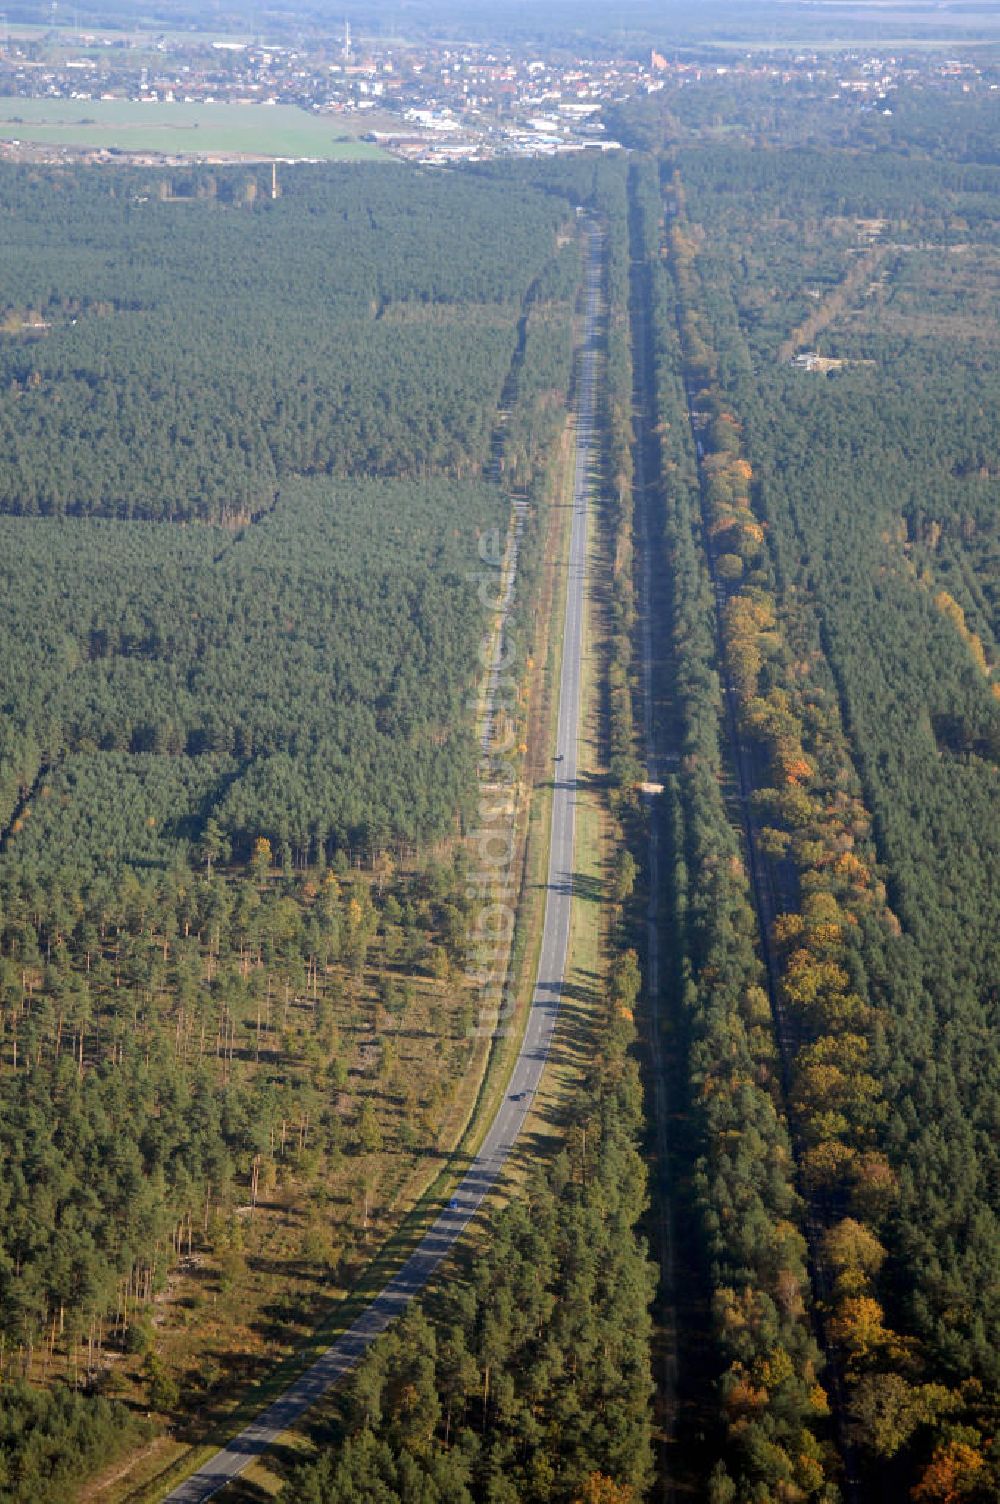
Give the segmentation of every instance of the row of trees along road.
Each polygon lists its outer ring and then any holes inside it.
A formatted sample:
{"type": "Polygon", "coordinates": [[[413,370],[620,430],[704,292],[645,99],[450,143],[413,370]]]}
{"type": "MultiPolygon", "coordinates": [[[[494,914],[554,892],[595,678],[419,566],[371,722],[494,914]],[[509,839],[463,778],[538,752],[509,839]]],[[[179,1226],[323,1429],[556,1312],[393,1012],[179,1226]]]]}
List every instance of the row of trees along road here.
{"type": "MultiPolygon", "coordinates": [[[[983,297],[979,265],[995,253],[996,169],[948,160],[955,142],[932,161],[811,146],[785,152],[697,140],[697,130],[662,169],[671,265],[681,295],[683,355],[706,455],[703,528],[724,588],[725,651],[745,742],[753,748],[756,814],[780,909],[774,932],[791,1055],[788,1094],[830,1288],[823,1317],[848,1379],[848,1412],[868,1488],[922,1501],[995,1495],[997,1274],[995,1016],[997,842],[989,810],[996,772],[995,593],[987,582],[996,539],[992,333],[965,316],[983,297]],[[776,360],[827,285],[833,295],[819,341],[834,374],[806,375],[776,360]],[[879,282],[853,307],[849,275],[862,236],[874,233],[890,247],[879,282]]],[[[757,1424],[769,1409],[759,1393],[751,1408],[757,1424]]]]}
{"type": "Polygon", "coordinates": [[[161,194],[162,173],[3,169],[0,176],[5,278],[0,370],[0,978],[0,1491],[17,1500],[52,1496],[140,1438],[130,1409],[96,1396],[118,1394],[197,1437],[255,1369],[277,1358],[354,1278],[390,1225],[395,1199],[440,1151],[459,1109],[457,1088],[471,1061],[474,994],[462,975],[473,915],[458,838],[474,797],[473,694],[485,617],[472,580],[482,533],[506,525],[510,503],[489,464],[501,393],[511,409],[504,481],[532,499],[522,563],[530,581],[538,537],[536,478],[565,409],[579,258],[569,201],[600,173],[594,163],[545,192],[525,181],[347,168],[289,170],[278,201],[251,192],[257,169],[191,173],[161,194]]]}

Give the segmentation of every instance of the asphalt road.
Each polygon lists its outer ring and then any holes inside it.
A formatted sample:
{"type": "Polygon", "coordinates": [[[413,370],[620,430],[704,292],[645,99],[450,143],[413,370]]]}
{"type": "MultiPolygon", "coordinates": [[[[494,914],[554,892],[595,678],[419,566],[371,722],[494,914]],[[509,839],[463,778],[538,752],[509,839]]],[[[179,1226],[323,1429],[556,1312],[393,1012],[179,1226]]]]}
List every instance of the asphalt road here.
{"type": "Polygon", "coordinates": [[[412,1298],[422,1290],[474,1216],[502,1170],[530,1110],[548,1056],[565,977],[572,899],[583,615],[585,604],[587,512],[594,453],[597,344],[604,231],[590,227],[587,267],[585,340],[578,372],[575,468],[568,581],[566,596],[547,892],[539,967],[522,1045],[505,1095],[480,1150],[451,1199],[409,1259],[343,1335],[283,1393],[222,1449],[166,1497],[177,1504],[202,1504],[238,1475],[356,1366],[370,1344],[403,1312],[412,1298]]]}

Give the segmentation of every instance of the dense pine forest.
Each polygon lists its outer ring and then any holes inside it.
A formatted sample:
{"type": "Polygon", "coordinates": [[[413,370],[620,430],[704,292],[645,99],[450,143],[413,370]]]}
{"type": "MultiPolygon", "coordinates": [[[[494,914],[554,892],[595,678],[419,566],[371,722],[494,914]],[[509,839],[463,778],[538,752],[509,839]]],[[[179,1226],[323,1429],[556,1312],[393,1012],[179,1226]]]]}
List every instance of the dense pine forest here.
{"type": "MultiPolygon", "coordinates": [[[[482,591],[482,559],[503,554],[512,493],[528,504],[511,641],[524,642],[541,544],[549,463],[566,415],[580,259],[573,206],[603,193],[601,166],[577,164],[537,187],[527,174],[440,176],[385,169],[288,169],[274,200],[251,168],[179,174],[4,169],[0,177],[4,247],[0,469],[0,1164],[0,1493],[14,1501],[67,1497],[68,1483],[172,1426],[191,1442],[208,1433],[244,1387],[288,1352],[353,1284],[463,1128],[485,1059],[467,967],[476,902],[460,837],[476,800],[474,727],[491,591],[482,591]]],[[[516,726],[514,699],[497,709],[516,726]]]]}
{"type": "Polygon", "coordinates": [[[14,513],[239,522],[269,507],[283,478],[295,474],[423,476],[435,470],[474,476],[488,453],[493,412],[508,370],[514,320],[531,283],[550,257],[566,201],[522,193],[512,201],[472,177],[455,183],[388,170],[296,168],[283,174],[276,201],[249,174],[194,174],[188,182],[114,170],[94,176],[5,170],[0,190],[4,278],[0,362],[0,511],[14,513]]]}
{"type": "Polygon", "coordinates": [[[0,864],[7,875],[82,875],[130,860],[154,861],[184,850],[192,857],[209,817],[238,855],[247,856],[259,835],[271,840],[278,858],[303,862],[323,849],[412,845],[444,832],[470,797],[468,723],[463,703],[472,691],[483,612],[471,581],[479,535],[504,523],[499,488],[439,476],[434,482],[292,480],[263,520],[241,532],[101,520],[1,518],[4,632],[11,647],[0,672],[8,716],[3,730],[5,844],[0,864]]]}
{"type": "MultiPolygon", "coordinates": [[[[1000,178],[961,103],[951,132],[939,105],[906,98],[874,151],[871,120],[844,131],[843,146],[818,145],[828,103],[756,113],[754,138],[720,140],[712,110],[697,118],[676,93],[635,109],[635,141],[657,153],[633,175],[633,203],[654,352],[658,505],[662,510],[677,776],[668,783],[678,1023],[686,1040],[691,1134],[702,1145],[693,1183],[709,1270],[720,1458],[711,1467],[711,1499],[910,1497],[921,1502],[996,1497],[1000,1283],[997,1171],[998,704],[996,594],[998,496],[995,271],[1000,178]]],[[[760,105],[756,86],[733,107],[734,119],[760,105]]],[[[714,109],[728,111],[735,86],[720,83],[714,109]]]]}
{"type": "Polygon", "coordinates": [[[339,1417],[336,1444],[294,1475],[282,1496],[291,1504],[350,1504],[357,1500],[511,1504],[616,1504],[643,1498],[652,1476],[649,1349],[652,1270],[636,1228],[646,1206],[645,1170],[637,1147],[643,1124],[642,1095],[631,1047],[635,1029],[621,1009],[629,963],[624,958],[612,975],[606,1012],[599,1020],[594,1063],[569,1106],[566,1145],[556,1157],[535,1165],[525,1191],[492,1219],[482,1250],[466,1255],[439,1293],[427,1299],[370,1350],[350,1387],[339,1417]]]}
{"type": "MultiPolygon", "coordinates": [[[[1000,1495],[1000,528],[1000,165],[983,97],[903,86],[884,112],[810,82],[720,73],[695,89],[671,84],[605,113],[629,151],[616,159],[484,163],[441,175],[395,166],[283,169],[278,197],[258,170],[0,169],[0,1500],[64,1499],[78,1479],[165,1435],[214,1440],[239,1394],[286,1356],[351,1288],[460,1136],[487,1061],[467,966],[478,901],[463,840],[477,803],[475,729],[488,610],[480,563],[503,552],[515,498],[525,519],[509,641],[527,659],[572,377],[580,262],[577,204],[598,210],[606,229],[607,348],[602,350],[599,683],[611,954],[581,1085],[566,1100],[557,1153],[542,1155],[441,1282],[377,1343],[324,1417],[312,1458],[283,1471],[288,1503],[639,1504],[664,1484],[713,1504],[986,1504],[1000,1495]],[[672,1099],[655,1194],[672,1198],[680,1423],[660,1437],[653,1422],[651,1287],[643,1079],[661,1069],[672,1099]],[[654,569],[654,731],[662,790],[641,797],[636,708],[642,690],[638,544],[654,569]],[[642,1009],[637,897],[660,922],[664,1066],[656,1066],[642,1009]],[[664,891],[648,895],[640,864],[653,830],[664,891]]],[[[511,785],[524,776],[529,680],[516,678],[502,715],[511,785]]]]}
{"type": "Polygon", "coordinates": [[[500,487],[482,484],[501,401],[515,362],[524,379],[507,482],[526,486],[545,424],[547,394],[565,389],[576,241],[555,233],[570,212],[566,197],[523,191],[513,196],[480,179],[458,181],[448,212],[460,227],[445,245],[440,180],[357,169],[287,172],[277,201],[259,194],[247,173],[164,182],[144,173],[40,174],[12,169],[2,176],[8,299],[0,349],[10,427],[0,446],[5,616],[0,755],[0,827],[18,873],[63,864],[70,872],[192,848],[210,815],[243,858],[259,836],[300,862],[324,848],[414,845],[447,832],[470,793],[471,743],[461,705],[472,689],[481,608],[472,582],[479,536],[504,522],[500,487]],[[198,522],[195,528],[149,526],[149,521],[198,522]]]}

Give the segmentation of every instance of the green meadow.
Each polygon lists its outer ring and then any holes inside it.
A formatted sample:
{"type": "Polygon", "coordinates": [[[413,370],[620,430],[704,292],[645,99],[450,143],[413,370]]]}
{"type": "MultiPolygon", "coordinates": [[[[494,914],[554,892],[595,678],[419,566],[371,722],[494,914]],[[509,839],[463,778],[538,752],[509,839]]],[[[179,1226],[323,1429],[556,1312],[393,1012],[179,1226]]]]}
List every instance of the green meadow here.
{"type": "Polygon", "coordinates": [[[0,139],[85,147],[173,153],[241,153],[254,156],[301,157],[343,160],[373,160],[383,155],[373,145],[344,136],[344,124],[333,117],[312,115],[292,105],[209,103],[145,103],[123,100],[96,100],[7,98],[0,100],[0,139]]]}

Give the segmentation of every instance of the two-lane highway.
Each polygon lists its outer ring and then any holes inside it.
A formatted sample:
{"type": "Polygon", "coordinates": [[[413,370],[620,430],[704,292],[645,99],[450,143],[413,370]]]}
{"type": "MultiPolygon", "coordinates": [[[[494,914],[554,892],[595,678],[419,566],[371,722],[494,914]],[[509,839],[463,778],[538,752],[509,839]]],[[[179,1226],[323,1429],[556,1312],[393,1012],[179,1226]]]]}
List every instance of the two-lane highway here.
{"type": "Polygon", "coordinates": [[[403,1311],[449,1253],[497,1179],[519,1135],[539,1085],[552,1040],[565,976],[572,906],[583,624],[586,586],[588,501],[595,458],[595,419],[604,234],[597,224],[587,227],[588,244],[584,342],[578,369],[573,506],[564,624],[547,892],[539,967],[523,1040],[507,1091],[477,1155],[449,1203],[409,1259],[343,1335],[275,1401],[167,1497],[178,1504],[202,1504],[238,1475],[331,1388],[354,1369],[368,1347],[403,1311]]]}

